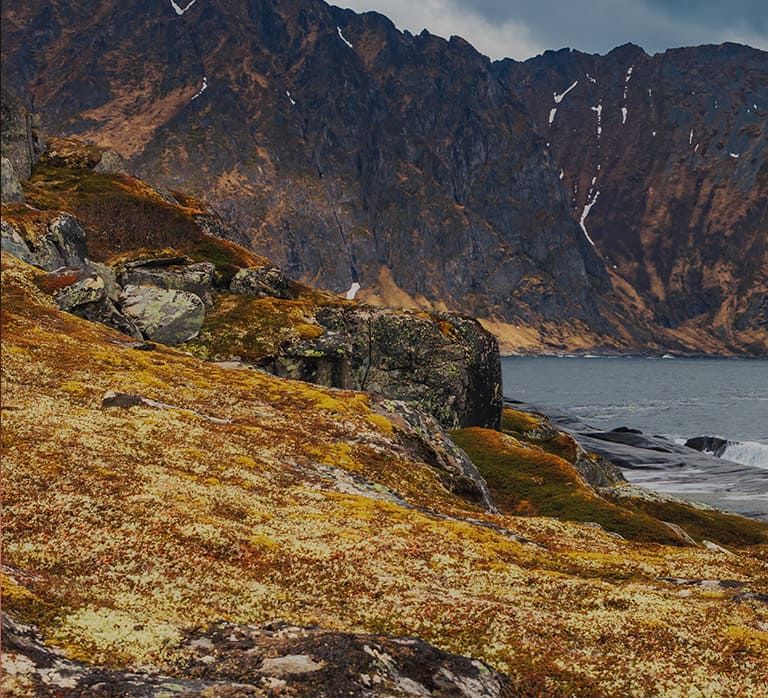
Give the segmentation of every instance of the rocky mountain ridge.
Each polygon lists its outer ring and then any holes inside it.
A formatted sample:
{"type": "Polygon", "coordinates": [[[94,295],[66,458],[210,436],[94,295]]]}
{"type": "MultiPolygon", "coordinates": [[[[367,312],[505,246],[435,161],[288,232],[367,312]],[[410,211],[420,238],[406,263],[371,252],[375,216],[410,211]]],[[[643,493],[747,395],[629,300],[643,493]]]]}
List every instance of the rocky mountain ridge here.
{"type": "Polygon", "coordinates": [[[385,304],[456,310],[482,318],[511,349],[604,347],[765,354],[765,137],[765,53],[732,45],[679,51],[651,57],[630,46],[602,58],[561,50],[521,64],[489,61],[462,40],[398,32],[388,19],[376,13],[357,14],[316,1],[254,0],[236,8],[219,0],[197,1],[181,14],[165,2],[101,0],[98,4],[33,2],[3,12],[3,76],[39,113],[50,134],[78,135],[122,152],[141,175],[158,184],[195,192],[246,233],[250,249],[270,257],[291,276],[338,292],[353,291],[385,304]],[[596,137],[601,99],[605,109],[602,139],[596,137]],[[635,62],[634,82],[625,78],[635,62]],[[687,144],[691,129],[700,141],[687,144]]]}
{"type": "Polygon", "coordinates": [[[492,74],[490,62],[461,40],[448,42],[426,34],[416,37],[398,32],[387,19],[374,13],[359,15],[320,3],[253,1],[236,10],[228,3],[196,3],[181,17],[163,3],[134,0],[127,3],[102,2],[97,10],[31,4],[6,16],[3,26],[5,79],[31,98],[48,132],[74,134],[123,151],[139,174],[172,188],[195,191],[250,237],[251,248],[270,257],[291,276],[343,293],[358,283],[365,294],[389,302],[455,310],[584,337],[584,345],[614,333],[599,309],[600,292],[610,290],[606,272],[570,217],[550,158],[521,104],[513,103],[492,74]],[[90,39],[106,23],[110,46],[90,39]],[[163,36],[148,50],[146,26],[163,36]],[[49,70],[53,65],[68,64],[71,74],[49,70]],[[37,40],[27,41],[37,26],[45,28],[37,40]],[[88,97],[76,86],[88,83],[88,97]],[[66,59],[75,51],[82,60],[66,59]]]}
{"type": "Polygon", "coordinates": [[[561,167],[561,178],[569,199],[572,213],[614,274],[614,286],[650,325],[662,328],[685,343],[700,343],[701,349],[741,345],[757,354],[765,354],[768,329],[768,53],[736,44],[670,50],[650,57],[639,46],[625,45],[602,57],[561,49],[521,63],[502,61],[494,66],[502,82],[526,104],[538,132],[549,141],[552,155],[561,167]]]}

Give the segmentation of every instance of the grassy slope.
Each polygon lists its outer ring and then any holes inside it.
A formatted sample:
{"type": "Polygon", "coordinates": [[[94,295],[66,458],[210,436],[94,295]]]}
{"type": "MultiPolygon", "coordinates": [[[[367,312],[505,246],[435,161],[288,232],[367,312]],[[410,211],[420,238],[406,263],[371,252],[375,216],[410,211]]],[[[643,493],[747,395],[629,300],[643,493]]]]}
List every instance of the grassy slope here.
{"type": "Polygon", "coordinates": [[[548,515],[575,521],[590,521],[598,523],[607,529],[635,540],[670,542],[674,540],[669,528],[659,522],[666,521],[680,526],[697,542],[708,540],[722,545],[740,547],[768,543],[768,526],[764,523],[719,511],[703,509],[675,501],[660,501],[620,495],[620,490],[604,491],[598,497],[586,486],[571,465],[578,454],[576,444],[572,437],[556,430],[541,416],[505,407],[503,415],[502,430],[509,438],[481,431],[468,431],[456,434],[455,439],[472,456],[501,505],[510,512],[548,515]]]}
{"type": "Polygon", "coordinates": [[[658,580],[667,576],[742,580],[755,591],[768,592],[765,546],[727,556],[698,549],[636,543],[615,539],[596,529],[548,518],[486,515],[444,490],[435,474],[418,459],[394,448],[390,424],[370,410],[365,395],[328,391],[251,372],[221,369],[162,346],[152,353],[129,349],[123,336],[58,311],[33,283],[34,270],[3,254],[2,298],[4,505],[5,610],[41,626],[52,643],[63,646],[70,655],[113,664],[152,663],[171,670],[182,660],[172,646],[182,629],[218,617],[252,624],[276,617],[333,628],[416,635],[449,650],[485,659],[516,678],[521,693],[548,695],[705,694],[756,695],[768,669],[768,608],[754,601],[732,602],[733,591],[675,587],[658,580]],[[399,493],[407,502],[456,518],[448,519],[394,503],[359,494],[328,476],[324,464],[352,472],[399,493]],[[106,390],[132,391],[177,407],[173,409],[102,409],[101,399],[106,390]],[[532,539],[537,546],[524,545],[465,519],[489,521],[532,539]],[[199,414],[230,420],[224,424],[211,422],[199,414]]]}

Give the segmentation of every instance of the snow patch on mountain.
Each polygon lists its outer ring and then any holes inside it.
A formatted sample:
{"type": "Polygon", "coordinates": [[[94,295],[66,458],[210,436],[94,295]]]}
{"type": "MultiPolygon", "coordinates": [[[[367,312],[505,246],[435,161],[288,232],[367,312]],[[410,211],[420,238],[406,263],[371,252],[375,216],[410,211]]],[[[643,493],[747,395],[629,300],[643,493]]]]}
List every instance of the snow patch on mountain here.
{"type": "Polygon", "coordinates": [[[337,31],[340,38],[348,47],[352,49],[353,47],[352,43],[347,40],[344,35],[341,28],[337,26],[337,31]]]}
{"type": "Polygon", "coordinates": [[[553,98],[556,104],[560,104],[565,96],[578,85],[578,81],[574,81],[572,85],[566,89],[563,93],[557,94],[559,93],[553,93],[553,98]]]}
{"type": "Polygon", "coordinates": [[[174,0],[170,0],[170,3],[173,9],[178,16],[182,16],[194,5],[197,0],[192,0],[183,8],[178,5],[174,0]]]}
{"type": "Polygon", "coordinates": [[[353,282],[350,287],[346,294],[346,300],[354,300],[357,294],[361,288],[360,284],[357,282],[353,282]]]}
{"type": "Polygon", "coordinates": [[[208,83],[206,75],[205,77],[204,75],[202,85],[200,89],[191,99],[191,101],[196,99],[200,97],[207,89],[208,87],[208,83]]]}
{"type": "Polygon", "coordinates": [[[579,224],[586,238],[591,245],[595,247],[595,243],[589,234],[586,225],[586,220],[592,208],[595,204],[600,194],[598,189],[588,201],[584,207],[579,222],[579,224]]]}

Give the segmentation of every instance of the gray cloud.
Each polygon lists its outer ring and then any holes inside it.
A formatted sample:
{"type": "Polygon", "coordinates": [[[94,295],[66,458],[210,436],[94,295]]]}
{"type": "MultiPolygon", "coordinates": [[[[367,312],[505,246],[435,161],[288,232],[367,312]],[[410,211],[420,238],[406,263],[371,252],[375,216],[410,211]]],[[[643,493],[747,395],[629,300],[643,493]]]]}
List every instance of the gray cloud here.
{"type": "Polygon", "coordinates": [[[523,60],[548,48],[570,47],[588,52],[604,53],[619,45],[629,42],[640,44],[651,54],[672,47],[733,41],[768,50],[768,5],[764,0],[604,0],[335,0],[340,4],[358,11],[376,10],[390,17],[399,28],[418,32],[425,27],[433,33],[446,37],[455,34],[462,36],[492,58],[511,57],[523,60]]]}

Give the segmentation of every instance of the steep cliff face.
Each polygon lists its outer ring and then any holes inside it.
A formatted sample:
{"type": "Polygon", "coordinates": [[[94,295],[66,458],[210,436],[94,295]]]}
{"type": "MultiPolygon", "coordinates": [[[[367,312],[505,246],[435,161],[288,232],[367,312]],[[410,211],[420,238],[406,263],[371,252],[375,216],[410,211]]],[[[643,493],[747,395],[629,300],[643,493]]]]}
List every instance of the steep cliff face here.
{"type": "Polygon", "coordinates": [[[567,205],[544,141],[533,132],[527,113],[493,75],[491,63],[463,41],[399,33],[387,19],[375,13],[359,15],[317,2],[252,0],[235,6],[216,0],[195,3],[180,16],[169,3],[103,0],[96,5],[34,2],[4,14],[4,44],[6,76],[27,93],[52,132],[76,132],[101,144],[118,148],[146,178],[198,193],[249,234],[253,250],[267,254],[291,275],[340,292],[359,282],[362,294],[434,305],[529,326],[552,325],[589,336],[592,342],[612,331],[598,310],[599,294],[610,286],[603,266],[568,214],[567,205]]]}
{"type": "Polygon", "coordinates": [[[572,213],[611,268],[617,288],[631,286],[634,304],[663,335],[690,345],[734,347],[749,346],[760,353],[768,349],[768,53],[733,44],[671,50],[651,57],[634,45],[623,46],[602,57],[566,50],[551,52],[522,63],[504,61],[494,66],[502,82],[526,103],[539,133],[547,138],[561,170],[572,213]]]}

